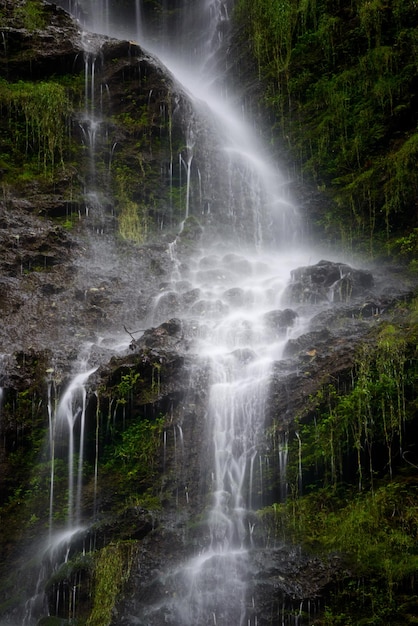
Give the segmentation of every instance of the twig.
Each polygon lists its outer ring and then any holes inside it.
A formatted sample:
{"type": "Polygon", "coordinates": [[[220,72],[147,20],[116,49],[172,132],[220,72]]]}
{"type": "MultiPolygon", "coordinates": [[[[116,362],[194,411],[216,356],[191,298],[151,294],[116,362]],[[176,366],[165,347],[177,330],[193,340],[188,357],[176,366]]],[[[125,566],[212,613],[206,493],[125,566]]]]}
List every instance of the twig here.
{"type": "Polygon", "coordinates": [[[130,332],[126,327],[124,324],[123,327],[126,333],[130,335],[131,339],[134,341],[136,341],[134,335],[134,334],[142,332],[145,332],[146,329],[138,329],[140,330],[130,332]]]}

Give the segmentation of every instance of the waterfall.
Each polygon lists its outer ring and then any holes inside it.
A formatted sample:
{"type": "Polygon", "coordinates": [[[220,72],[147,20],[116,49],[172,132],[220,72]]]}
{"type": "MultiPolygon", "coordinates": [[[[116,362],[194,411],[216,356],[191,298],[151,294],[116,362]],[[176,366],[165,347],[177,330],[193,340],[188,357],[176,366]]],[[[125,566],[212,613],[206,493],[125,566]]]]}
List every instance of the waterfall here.
{"type": "MultiPolygon", "coordinates": [[[[251,593],[251,551],[253,547],[254,510],[263,506],[263,462],[261,446],[273,362],[280,358],[287,336],[268,323],[270,314],[280,308],[281,298],[293,264],[301,261],[296,243],[299,219],[295,208],[286,193],[286,178],[265,155],[265,150],[258,138],[224,97],[223,81],[213,74],[215,59],[224,44],[230,3],[215,0],[194,3],[194,21],[190,14],[186,15],[186,29],[203,15],[210,17],[206,40],[196,37],[193,64],[189,50],[184,53],[182,40],[178,50],[167,53],[163,42],[158,52],[173,73],[193,95],[197,114],[206,115],[209,108],[219,134],[218,166],[222,173],[222,208],[234,229],[216,233],[213,241],[204,237],[203,249],[189,259],[186,271],[178,263],[174,264],[172,284],[180,286],[186,282],[189,291],[200,295],[180,313],[197,329],[193,349],[209,367],[206,444],[210,452],[207,470],[210,474],[210,504],[206,513],[207,544],[187,561],[163,573],[165,595],[138,608],[139,622],[150,626],[165,623],[174,626],[196,626],[213,625],[256,626],[259,620],[251,593]]],[[[194,143],[180,159],[186,176],[186,219],[192,201],[190,183],[194,152],[194,143]]],[[[161,306],[165,298],[174,297],[167,292],[156,297],[149,324],[164,322],[167,308],[161,306]]],[[[282,497],[286,495],[287,440],[279,450],[282,497]]],[[[211,181],[212,169],[204,184],[217,184],[219,173],[211,181]]]]}
{"type": "MultiPolygon", "coordinates": [[[[167,624],[189,626],[213,623],[219,626],[230,624],[256,626],[257,614],[251,603],[249,586],[250,558],[253,545],[254,511],[263,506],[263,460],[261,445],[265,420],[265,407],[268,396],[273,361],[279,359],[288,336],[269,325],[269,314],[279,307],[282,292],[286,285],[292,261],[288,256],[262,251],[256,246],[249,250],[232,253],[226,251],[222,243],[215,248],[210,248],[189,262],[187,280],[190,291],[200,295],[182,315],[198,330],[194,349],[210,370],[205,440],[212,460],[208,462],[211,499],[206,519],[208,532],[206,546],[182,566],[166,572],[164,578],[169,599],[160,599],[158,604],[140,609],[140,615],[146,624],[160,624],[162,605],[167,624]]],[[[285,497],[287,439],[279,449],[281,490],[285,497]]],[[[160,321],[162,295],[155,299],[154,321],[160,321]]],[[[185,281],[176,265],[174,278],[180,284],[185,281]]]]}
{"type": "MultiPolygon", "coordinates": [[[[185,183],[184,211],[178,238],[166,245],[173,269],[171,283],[154,298],[145,321],[152,327],[175,315],[194,328],[190,351],[208,371],[206,416],[205,451],[201,459],[209,487],[207,510],[202,513],[206,530],[204,543],[174,566],[156,574],[156,587],[164,586],[164,591],[140,603],[131,623],[179,626],[257,626],[258,616],[251,588],[251,561],[254,544],[255,510],[263,506],[263,433],[273,363],[281,357],[288,330],[271,323],[271,314],[279,311],[291,269],[302,262],[298,244],[299,215],[287,191],[287,179],[270,158],[255,131],[248,126],[231,103],[226,100],[225,77],[217,74],[219,56],[225,49],[231,5],[227,0],[200,0],[183,6],[184,21],[177,20],[174,37],[156,43],[148,39],[143,17],[144,2],[135,1],[133,26],[123,25],[132,38],[142,38],[152,51],[158,54],[188,92],[193,105],[186,145],[178,156],[180,187],[185,183]],[[177,259],[177,244],[184,224],[193,216],[204,216],[202,243],[194,246],[186,263],[177,259]],[[206,135],[216,148],[205,162],[199,125],[202,119],[207,123],[206,135]],[[178,298],[187,291],[197,295],[191,300],[178,298]],[[210,200],[217,204],[213,214],[210,200]]],[[[85,383],[96,369],[82,362],[54,411],[51,387],[49,405],[51,470],[49,567],[56,566],[56,545],[61,556],[68,541],[82,524],[82,486],[86,399],[85,383]],[[58,454],[67,459],[67,534],[57,539],[53,531],[55,476],[55,461],[58,454]]],[[[90,157],[90,188],[85,191],[92,207],[99,203],[95,186],[96,133],[101,121],[96,110],[95,91],[98,50],[85,45],[85,108],[81,126],[90,157]]],[[[86,0],[79,2],[88,15],[88,25],[103,33],[113,32],[111,1],[86,0]]],[[[180,423],[164,433],[164,467],[167,438],[174,438],[175,466],[184,467],[184,438],[180,423]]],[[[25,624],[33,626],[41,590],[28,606],[25,624]]],[[[282,490],[285,494],[286,446],[280,452],[282,490]]],[[[188,487],[185,483],[177,493],[189,505],[188,487]]],[[[96,254],[106,267],[108,250],[96,254]]],[[[160,32],[171,30],[164,22],[160,32]]],[[[169,164],[171,177],[175,159],[169,164]]],[[[95,490],[98,472],[96,455],[95,490]]],[[[40,581],[46,578],[41,570],[40,581]]]]}
{"type": "MultiPolygon", "coordinates": [[[[219,213],[228,225],[224,231],[216,225],[204,235],[202,248],[190,256],[186,266],[176,261],[176,242],[169,244],[168,253],[173,261],[173,275],[169,288],[157,295],[149,314],[148,325],[163,323],[169,315],[178,314],[196,329],[192,349],[209,371],[205,442],[209,452],[206,470],[209,474],[210,503],[206,515],[206,544],[188,559],[162,573],[156,587],[163,581],[165,592],[155,601],[144,602],[138,606],[137,622],[151,626],[163,623],[175,626],[227,626],[256,626],[258,618],[251,591],[251,552],[253,548],[254,510],[263,506],[263,461],[261,446],[273,361],[280,359],[287,336],[269,324],[269,315],[280,308],[282,294],[295,263],[301,263],[297,246],[298,213],[286,192],[287,180],[265,153],[265,147],[225,97],[224,79],[214,73],[219,55],[225,43],[231,3],[219,0],[201,0],[183,8],[184,21],[176,24],[178,41],[164,39],[156,46],[146,40],[147,34],[143,28],[142,37],[192,95],[195,113],[188,126],[187,145],[179,157],[179,175],[185,181],[184,220],[202,211],[199,194],[193,195],[192,178],[197,177],[199,189],[220,185],[219,213]],[[210,116],[213,130],[211,138],[216,146],[215,156],[201,175],[192,170],[198,151],[199,125],[195,121],[210,116]],[[187,306],[177,305],[178,297],[186,289],[200,295],[187,306]],[[190,46],[184,49],[189,36],[190,46]]],[[[281,490],[285,496],[286,445],[280,450],[281,490]]],[[[173,427],[176,462],[179,466],[180,431],[173,427]]],[[[182,485],[176,494],[177,504],[182,485]]],[[[187,484],[184,488],[188,504],[187,484]]]]}
{"type": "Polygon", "coordinates": [[[136,0],[135,5],[136,30],[136,37],[137,41],[141,41],[143,36],[142,19],[142,13],[141,0],[136,0]]]}

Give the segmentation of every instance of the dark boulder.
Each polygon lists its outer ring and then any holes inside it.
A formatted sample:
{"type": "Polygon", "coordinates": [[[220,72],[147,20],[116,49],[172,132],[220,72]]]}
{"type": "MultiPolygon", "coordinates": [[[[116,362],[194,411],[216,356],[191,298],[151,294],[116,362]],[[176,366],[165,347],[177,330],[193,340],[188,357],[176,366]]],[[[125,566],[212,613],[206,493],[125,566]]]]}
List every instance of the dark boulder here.
{"type": "Polygon", "coordinates": [[[352,298],[365,293],[372,288],[374,283],[372,274],[368,271],[355,269],[346,264],[321,260],[316,265],[300,267],[291,272],[291,282],[285,292],[285,299],[291,303],[303,303],[316,304],[326,302],[346,302],[352,298]]]}
{"type": "Polygon", "coordinates": [[[131,344],[131,350],[163,350],[165,351],[179,348],[179,344],[183,341],[184,335],[183,324],[181,320],[173,318],[168,321],[155,328],[151,328],[145,331],[141,338],[131,344]]]}
{"type": "Polygon", "coordinates": [[[255,352],[253,350],[246,348],[243,348],[235,350],[231,353],[241,364],[246,364],[255,360],[257,356],[255,352]]]}
{"type": "Polygon", "coordinates": [[[3,41],[3,48],[0,54],[0,75],[14,80],[18,77],[25,80],[44,79],[53,75],[71,73],[82,70],[84,65],[83,52],[81,37],[81,28],[64,10],[54,4],[43,4],[42,12],[46,27],[33,31],[26,28],[16,18],[15,13],[10,11],[10,3],[2,0],[0,4],[3,20],[1,29],[3,41]]]}
{"type": "Polygon", "coordinates": [[[285,621],[279,623],[294,623],[289,621],[290,616],[298,615],[302,610],[314,609],[315,601],[324,597],[324,592],[341,573],[343,566],[341,559],[335,556],[325,560],[302,554],[298,547],[282,546],[256,551],[253,555],[251,576],[253,585],[252,593],[257,609],[257,623],[261,626],[267,626],[272,623],[271,616],[274,611],[285,621]]]}
{"type": "Polygon", "coordinates": [[[296,312],[288,308],[283,310],[273,310],[269,312],[264,315],[264,320],[267,327],[272,330],[278,335],[284,335],[287,329],[293,326],[296,319],[297,319],[298,315],[296,312]]]}

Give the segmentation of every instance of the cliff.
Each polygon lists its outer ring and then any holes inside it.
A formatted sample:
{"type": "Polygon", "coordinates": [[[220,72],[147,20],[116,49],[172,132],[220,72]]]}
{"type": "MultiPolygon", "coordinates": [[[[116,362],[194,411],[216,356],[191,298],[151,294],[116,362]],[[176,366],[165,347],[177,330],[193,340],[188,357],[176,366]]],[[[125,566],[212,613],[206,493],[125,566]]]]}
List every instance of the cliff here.
{"type": "MultiPolygon", "coordinates": [[[[174,270],[189,278],[195,270],[192,258],[204,238],[219,232],[232,234],[242,245],[248,225],[254,218],[239,201],[229,216],[221,202],[227,186],[212,164],[227,168],[205,107],[194,100],[157,59],[136,44],[86,32],[64,10],[49,3],[0,1],[0,100],[0,173],[3,193],[0,202],[0,430],[2,445],[0,452],[0,616],[5,624],[86,624],[90,626],[175,623],[175,598],[184,584],[177,576],[177,565],[202,552],[210,537],[206,516],[211,480],[211,448],[207,438],[207,400],[209,393],[209,360],[195,353],[196,320],[204,316],[209,300],[187,280],[173,280],[174,270]],[[85,450],[80,467],[81,496],[71,537],[59,538],[47,554],[42,542],[52,524],[65,531],[70,505],[66,460],[70,443],[60,441],[53,462],[45,449],[52,416],[84,359],[90,366],[84,403],[74,419],[74,438],[81,436],[80,413],[85,417],[85,450]],[[54,464],[55,505],[50,504],[51,468],[54,464]],[[187,172],[193,182],[187,192],[187,172]],[[42,569],[42,585],[35,584],[42,569]]],[[[293,268],[280,309],[273,307],[264,321],[272,342],[283,337],[284,355],[273,364],[263,429],[256,501],[246,520],[253,549],[248,552],[249,620],[256,604],[258,624],[344,623],[413,624],[415,619],[416,523],[416,344],[418,325],[414,276],[394,264],[358,269],[347,263],[324,261],[293,268]],[[309,325],[292,339],[285,338],[309,308],[309,325]]],[[[197,271],[221,283],[220,272],[242,275],[249,271],[247,259],[228,250],[220,260],[213,255],[201,259],[197,271]]],[[[244,291],[229,289],[216,302],[219,314],[227,301],[231,308],[246,307],[244,291]]],[[[254,358],[250,351],[236,350],[232,358],[245,364],[254,358]]]]}

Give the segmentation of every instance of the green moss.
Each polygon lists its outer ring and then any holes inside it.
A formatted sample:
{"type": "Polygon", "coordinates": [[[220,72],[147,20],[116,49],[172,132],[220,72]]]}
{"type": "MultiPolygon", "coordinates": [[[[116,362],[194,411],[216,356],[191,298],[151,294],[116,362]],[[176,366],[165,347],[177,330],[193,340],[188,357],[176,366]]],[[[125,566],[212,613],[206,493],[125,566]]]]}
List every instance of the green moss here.
{"type": "Polygon", "coordinates": [[[22,22],[24,28],[30,31],[43,30],[47,25],[47,20],[44,9],[40,2],[37,0],[27,0],[20,6],[16,7],[14,14],[16,19],[22,22]]]}
{"type": "MultiPolygon", "coordinates": [[[[11,141],[12,154],[15,160],[21,159],[22,153],[31,166],[35,160],[37,172],[52,175],[57,164],[63,164],[64,151],[68,146],[68,130],[69,116],[72,108],[64,87],[56,82],[43,82],[35,83],[20,81],[14,84],[1,79],[0,84],[0,107],[3,115],[3,119],[8,121],[8,131],[11,141]]],[[[26,171],[28,179],[33,178],[34,174],[29,167],[26,171]]],[[[4,140],[4,134],[0,139],[0,145],[4,140]]],[[[24,171],[20,176],[26,176],[24,171]]]]}
{"type": "Polygon", "coordinates": [[[402,212],[402,208],[406,205],[415,205],[418,188],[418,174],[415,166],[418,156],[418,133],[414,132],[400,146],[398,150],[391,152],[388,156],[386,165],[388,173],[388,179],[385,185],[385,199],[384,208],[388,223],[392,214],[398,214],[402,212]]]}
{"type": "Polygon", "coordinates": [[[112,121],[118,125],[122,125],[127,132],[138,134],[148,133],[150,126],[150,114],[148,105],[136,105],[135,101],[130,104],[136,108],[133,112],[126,111],[112,117],[112,121]]]}
{"type": "Polygon", "coordinates": [[[77,557],[62,564],[56,572],[51,577],[45,585],[45,590],[48,591],[52,586],[65,581],[68,585],[75,576],[75,575],[81,572],[86,572],[90,575],[94,568],[94,558],[92,554],[88,553],[89,554],[80,554],[76,556],[77,557]]]}
{"type": "Polygon", "coordinates": [[[352,482],[355,476],[359,490],[373,487],[375,474],[387,473],[392,476],[395,459],[398,465],[403,446],[403,434],[408,421],[414,419],[413,405],[408,409],[409,399],[416,389],[417,367],[408,360],[415,357],[415,333],[407,335],[404,329],[389,323],[381,326],[372,343],[364,343],[358,352],[352,375],[352,387],[343,394],[335,385],[326,385],[312,399],[313,411],[306,420],[302,418],[299,428],[300,440],[293,441],[294,472],[298,472],[296,462],[301,444],[304,473],[311,478],[319,476],[323,487],[333,485],[335,489],[341,481],[352,482]]]}
{"type": "Polygon", "coordinates": [[[135,554],[136,544],[133,542],[116,542],[108,545],[98,552],[95,558],[95,563],[94,578],[95,582],[93,596],[93,608],[85,626],[110,626],[112,619],[112,613],[118,596],[123,589],[124,585],[129,578],[130,572],[135,554]]]}
{"type": "MultiPolygon", "coordinates": [[[[417,415],[418,368],[417,363],[418,327],[417,300],[413,299],[408,306],[404,301],[392,311],[392,321],[381,322],[371,333],[368,341],[361,346],[350,374],[323,387],[311,400],[299,422],[297,434],[289,435],[287,472],[288,500],[274,503],[258,512],[261,528],[259,532],[267,536],[269,542],[284,541],[299,544],[325,561],[337,555],[341,566],[336,582],[327,598],[327,608],[315,622],[320,626],[335,624],[351,625],[366,624],[399,626],[410,623],[414,613],[406,601],[404,610],[399,608],[404,598],[416,594],[416,574],[418,570],[418,483],[416,477],[418,461],[409,435],[416,429],[417,415]]],[[[272,448],[277,450],[277,441],[280,436],[272,427],[272,448]]]]}
{"type": "Polygon", "coordinates": [[[315,2],[278,0],[273,3],[263,0],[239,0],[235,14],[251,44],[265,88],[265,101],[277,121],[273,138],[278,143],[285,141],[304,177],[309,176],[334,202],[333,209],[319,216],[318,225],[326,230],[327,237],[344,242],[346,247],[359,248],[372,256],[383,251],[382,243],[418,225],[416,207],[417,190],[416,161],[416,130],[417,66],[410,61],[418,55],[418,7],[404,0],[385,2],[381,0],[357,0],[346,5],[319,0],[315,2]]]}
{"type": "Polygon", "coordinates": [[[158,452],[161,445],[161,436],[165,421],[165,417],[160,417],[153,421],[148,420],[139,416],[130,423],[108,450],[104,470],[105,474],[111,474],[119,483],[119,495],[124,497],[127,495],[142,494],[153,485],[158,467],[159,457],[158,452]]]}
{"type": "Polygon", "coordinates": [[[126,166],[117,166],[114,170],[113,180],[115,191],[115,196],[117,201],[118,217],[118,227],[120,236],[124,239],[138,243],[143,243],[147,237],[150,225],[150,221],[148,209],[145,204],[140,204],[132,199],[134,191],[132,186],[136,183],[136,178],[131,170],[126,166]]]}
{"type": "Polygon", "coordinates": [[[368,492],[354,497],[345,489],[338,493],[330,489],[318,489],[310,494],[289,499],[288,503],[276,504],[259,511],[258,516],[264,533],[270,543],[277,541],[293,542],[302,546],[307,552],[318,556],[325,561],[338,555],[340,566],[334,589],[327,596],[327,608],[315,623],[319,625],[332,624],[377,624],[381,626],[407,624],[408,608],[400,609],[400,599],[403,595],[412,593],[416,586],[415,579],[418,568],[417,534],[418,488],[415,480],[404,482],[401,478],[396,481],[381,485],[374,493],[368,492]]]}

